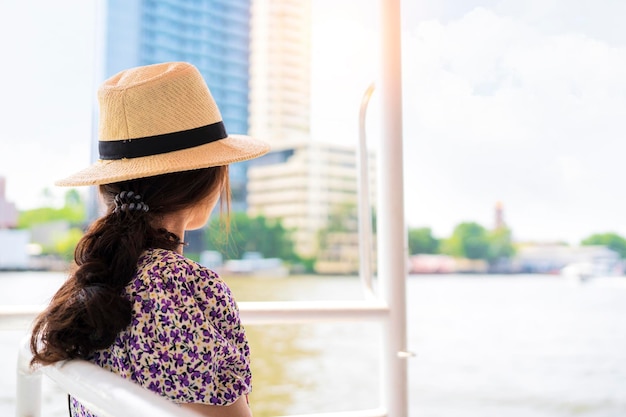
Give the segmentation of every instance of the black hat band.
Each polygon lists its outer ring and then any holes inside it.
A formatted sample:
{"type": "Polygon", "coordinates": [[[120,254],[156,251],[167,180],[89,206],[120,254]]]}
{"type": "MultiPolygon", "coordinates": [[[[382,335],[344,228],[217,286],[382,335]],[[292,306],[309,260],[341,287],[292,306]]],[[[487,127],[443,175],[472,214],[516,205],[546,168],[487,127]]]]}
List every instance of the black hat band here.
{"type": "Polygon", "coordinates": [[[187,149],[217,141],[228,137],[223,122],[220,121],[212,124],[187,130],[152,136],[133,139],[129,139],[110,141],[99,141],[99,152],[101,160],[117,160],[127,158],[136,158],[160,154],[187,149]]]}

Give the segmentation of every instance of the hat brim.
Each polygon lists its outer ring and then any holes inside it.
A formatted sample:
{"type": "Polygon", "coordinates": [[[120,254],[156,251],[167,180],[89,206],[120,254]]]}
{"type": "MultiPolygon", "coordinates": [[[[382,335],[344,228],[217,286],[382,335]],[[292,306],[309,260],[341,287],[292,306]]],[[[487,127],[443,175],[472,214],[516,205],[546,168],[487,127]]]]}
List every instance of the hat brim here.
{"type": "Polygon", "coordinates": [[[191,148],[167,153],[143,157],[114,160],[99,160],[87,168],[54,183],[58,186],[85,186],[106,184],[176,172],[186,171],[230,164],[256,158],[269,152],[270,148],[268,144],[244,135],[229,135],[228,137],[217,141],[191,148]]]}

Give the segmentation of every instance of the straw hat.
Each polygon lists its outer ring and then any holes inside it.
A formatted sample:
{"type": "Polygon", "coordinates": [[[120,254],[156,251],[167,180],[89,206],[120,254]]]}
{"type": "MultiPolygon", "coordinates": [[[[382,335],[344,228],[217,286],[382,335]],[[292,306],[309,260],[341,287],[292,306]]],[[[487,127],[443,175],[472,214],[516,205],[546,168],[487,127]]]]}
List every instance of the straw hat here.
{"type": "Polygon", "coordinates": [[[198,70],[189,63],[173,62],[133,68],[123,71],[106,80],[97,92],[100,105],[99,134],[100,159],[89,167],[55,183],[61,186],[97,185],[176,172],[229,164],[259,157],[269,151],[269,146],[265,143],[243,135],[226,135],[220,112],[207,86],[198,70]]]}

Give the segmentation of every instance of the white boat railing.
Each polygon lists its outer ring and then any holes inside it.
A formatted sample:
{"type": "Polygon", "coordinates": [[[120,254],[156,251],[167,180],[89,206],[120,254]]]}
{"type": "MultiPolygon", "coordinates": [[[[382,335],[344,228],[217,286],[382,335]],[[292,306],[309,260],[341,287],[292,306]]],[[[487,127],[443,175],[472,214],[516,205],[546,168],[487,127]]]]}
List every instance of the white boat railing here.
{"type": "MultiPolygon", "coordinates": [[[[17,374],[16,417],[41,417],[41,405],[42,374],[46,375],[63,389],[82,402],[99,417],[131,417],[142,415],[161,417],[190,417],[196,414],[183,410],[169,401],[138,385],[87,361],[79,360],[65,361],[33,371],[29,364],[32,356],[29,345],[29,340],[24,340],[18,354],[17,374]]],[[[378,300],[366,300],[362,301],[322,301],[308,302],[302,301],[286,302],[239,302],[242,321],[245,325],[261,325],[310,322],[347,321],[376,321],[385,324],[389,317],[389,308],[378,300]]],[[[38,307],[25,307],[0,309],[0,329],[17,320],[21,321],[32,320],[39,311],[38,307]]],[[[387,409],[382,405],[378,408],[353,411],[302,415],[293,417],[380,417],[389,416],[387,409]]]]}
{"type": "Polygon", "coordinates": [[[172,402],[150,391],[131,381],[123,378],[92,363],[82,360],[64,361],[42,368],[38,371],[32,371],[29,365],[31,354],[28,340],[24,340],[18,356],[16,416],[21,417],[41,417],[42,372],[65,390],[80,400],[91,411],[100,417],[125,417],[138,416],[171,417],[197,417],[196,413],[181,408],[172,402]]]}

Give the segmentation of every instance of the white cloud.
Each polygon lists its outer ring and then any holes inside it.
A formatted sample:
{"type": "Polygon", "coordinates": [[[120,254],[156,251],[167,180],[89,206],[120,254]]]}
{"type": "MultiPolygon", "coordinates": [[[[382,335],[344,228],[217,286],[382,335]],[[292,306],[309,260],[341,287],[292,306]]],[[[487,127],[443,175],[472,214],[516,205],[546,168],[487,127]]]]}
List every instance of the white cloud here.
{"type": "Polygon", "coordinates": [[[407,218],[410,224],[432,226],[443,236],[459,221],[476,220],[490,227],[493,204],[499,200],[504,201],[508,222],[520,238],[577,240],[590,233],[607,230],[626,232],[626,225],[622,220],[626,202],[615,195],[615,190],[620,187],[619,168],[625,147],[621,139],[626,132],[623,122],[626,111],[626,49],[576,33],[549,34],[520,20],[483,9],[475,9],[461,18],[444,24],[437,21],[422,22],[405,40],[405,152],[407,179],[407,218]]]}
{"type": "MultiPolygon", "coordinates": [[[[519,239],[564,239],[574,242],[591,233],[610,230],[626,234],[626,224],[621,223],[626,204],[615,191],[620,188],[619,168],[624,150],[621,139],[626,130],[622,125],[626,111],[626,49],[617,43],[589,34],[600,34],[602,12],[594,9],[595,22],[587,22],[583,28],[563,21],[546,30],[545,19],[551,19],[572,4],[552,1],[549,5],[526,5],[530,10],[520,10],[500,2],[497,9],[475,8],[455,19],[422,21],[405,33],[403,48],[406,216],[409,224],[431,226],[440,235],[447,235],[458,222],[472,220],[491,227],[494,203],[504,201],[506,218],[519,239]]],[[[376,47],[376,26],[371,18],[345,23],[344,16],[323,27],[325,36],[316,38],[318,49],[314,49],[314,132],[334,132],[337,140],[356,142],[356,113],[363,90],[378,69],[372,49],[376,47]]],[[[377,133],[379,104],[375,93],[370,107],[368,133],[372,141],[377,133]]]]}

